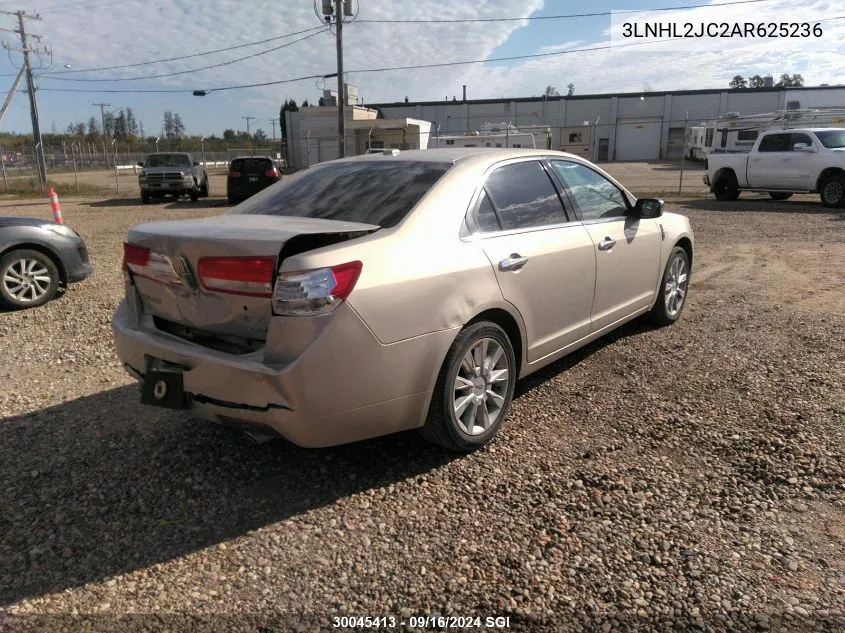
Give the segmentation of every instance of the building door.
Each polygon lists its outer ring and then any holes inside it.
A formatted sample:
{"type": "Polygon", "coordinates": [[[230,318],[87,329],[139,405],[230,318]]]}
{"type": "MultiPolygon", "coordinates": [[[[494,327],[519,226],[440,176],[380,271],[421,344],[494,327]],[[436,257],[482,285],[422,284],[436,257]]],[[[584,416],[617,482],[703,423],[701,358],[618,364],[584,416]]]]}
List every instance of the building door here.
{"type": "Polygon", "coordinates": [[[609,161],[609,138],[600,138],[598,144],[598,150],[597,161],[609,161]]]}
{"type": "Polygon", "coordinates": [[[662,123],[660,119],[645,120],[647,119],[631,120],[620,119],[617,128],[615,147],[615,160],[624,161],[654,160],[660,157],[660,138],[662,123]]]}
{"type": "Polygon", "coordinates": [[[685,128],[681,127],[673,127],[668,130],[667,154],[666,158],[670,160],[677,160],[682,158],[683,156],[685,145],[685,128]]]}

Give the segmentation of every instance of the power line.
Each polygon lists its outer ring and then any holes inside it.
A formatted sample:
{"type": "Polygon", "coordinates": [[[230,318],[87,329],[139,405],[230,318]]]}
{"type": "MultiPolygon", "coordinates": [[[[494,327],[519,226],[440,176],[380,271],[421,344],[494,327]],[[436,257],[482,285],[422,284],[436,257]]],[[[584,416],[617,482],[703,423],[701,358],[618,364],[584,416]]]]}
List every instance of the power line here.
{"type": "MultiPolygon", "coordinates": [[[[350,74],[376,73],[403,70],[424,69],[479,64],[496,62],[543,58],[573,54],[656,44],[687,39],[683,37],[669,38],[624,44],[614,44],[540,53],[472,60],[372,68],[344,71],[350,74]]],[[[207,93],[222,91],[263,87],[284,84],[313,79],[325,79],[337,76],[337,72],[320,75],[316,74],[287,79],[212,88],[207,88],[201,91],[192,91],[207,93]]],[[[103,90],[40,88],[45,91],[66,92],[99,93],[126,93],[163,92],[178,93],[193,92],[187,89],[125,89],[103,90]]],[[[834,21],[844,19],[845,15],[820,19],[813,22],[823,22],[834,21]]]]}
{"type": "Polygon", "coordinates": [[[752,4],[776,1],[774,0],[735,0],[716,4],[705,4],[685,5],[648,9],[635,9],[559,15],[494,18],[416,19],[356,19],[357,23],[386,24],[422,24],[479,23],[500,22],[554,20],[591,17],[610,16],[614,14],[643,13],[662,11],[671,11],[698,8],[719,8],[734,5],[752,4]]]}
{"type": "Polygon", "coordinates": [[[328,28],[322,27],[321,30],[317,31],[298,39],[242,57],[202,67],[167,73],[137,77],[103,78],[99,79],[87,78],[66,78],[43,74],[37,75],[43,79],[57,81],[88,82],[114,82],[133,81],[177,76],[225,66],[229,65],[270,53],[293,45],[326,32],[328,28]]]}
{"type": "Polygon", "coordinates": [[[120,65],[105,67],[69,70],[55,73],[43,73],[39,74],[40,77],[55,76],[67,74],[90,72],[96,72],[122,69],[169,62],[198,57],[224,52],[267,43],[269,42],[319,30],[323,30],[326,28],[322,25],[307,29],[276,36],[262,40],[231,46],[229,47],[174,57],[120,65]]]}

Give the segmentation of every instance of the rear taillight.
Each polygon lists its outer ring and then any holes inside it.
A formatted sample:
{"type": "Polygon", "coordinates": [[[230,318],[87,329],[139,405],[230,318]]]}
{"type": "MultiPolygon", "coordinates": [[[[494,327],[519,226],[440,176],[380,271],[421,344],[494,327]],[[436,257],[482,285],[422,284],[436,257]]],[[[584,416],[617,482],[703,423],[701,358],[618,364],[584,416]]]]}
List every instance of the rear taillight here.
{"type": "Polygon", "coordinates": [[[273,310],[275,314],[291,316],[312,315],[331,311],[347,298],[354,288],[362,270],[362,264],[359,260],[331,267],[310,270],[280,273],[276,281],[273,296],[273,310]]]}
{"type": "Polygon", "coordinates": [[[200,259],[197,265],[197,272],[204,290],[239,295],[270,298],[272,294],[272,279],[275,266],[275,257],[213,257],[200,259]]]}
{"type": "Polygon", "coordinates": [[[273,168],[266,171],[265,172],[265,176],[272,178],[275,178],[279,176],[279,172],[275,169],[277,168],[273,168]]]}
{"type": "Polygon", "coordinates": [[[228,172],[228,177],[233,178],[237,178],[241,176],[241,173],[237,171],[233,170],[232,170],[228,172]]]}
{"type": "Polygon", "coordinates": [[[126,282],[131,282],[130,271],[133,276],[141,277],[169,285],[181,285],[181,279],[176,273],[169,257],[141,246],[126,242],[124,246],[123,272],[126,282]]]}

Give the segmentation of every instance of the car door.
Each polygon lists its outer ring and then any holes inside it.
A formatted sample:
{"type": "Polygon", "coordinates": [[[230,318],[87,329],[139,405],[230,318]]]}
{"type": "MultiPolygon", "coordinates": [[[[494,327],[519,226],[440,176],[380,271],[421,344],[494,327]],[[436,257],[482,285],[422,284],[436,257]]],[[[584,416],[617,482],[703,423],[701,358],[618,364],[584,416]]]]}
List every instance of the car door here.
{"type": "Polygon", "coordinates": [[[584,227],[566,212],[560,194],[542,163],[537,159],[522,159],[499,164],[489,172],[468,217],[468,225],[494,268],[498,283],[504,298],[518,310],[525,324],[527,345],[526,356],[528,362],[534,362],[576,342],[589,334],[595,278],[595,255],[592,241],[584,227]]]}
{"type": "Polygon", "coordinates": [[[596,257],[596,280],[591,316],[591,330],[595,332],[626,318],[652,304],[659,284],[662,234],[658,220],[633,218],[627,198],[618,186],[603,175],[583,163],[554,159],[549,162],[554,172],[561,180],[591,238],[596,257]]]}
{"type": "Polygon", "coordinates": [[[800,133],[791,133],[788,147],[789,151],[788,155],[783,162],[784,168],[784,181],[792,188],[800,190],[811,190],[815,188],[815,183],[811,177],[816,169],[815,165],[818,153],[799,151],[794,150],[796,145],[802,144],[814,150],[818,148],[809,134],[800,133]]]}
{"type": "Polygon", "coordinates": [[[790,170],[793,155],[790,151],[790,133],[771,133],[764,136],[760,143],[756,152],[751,152],[748,157],[747,179],[749,187],[757,189],[775,190],[780,189],[787,189],[793,186],[794,176],[790,170]]]}

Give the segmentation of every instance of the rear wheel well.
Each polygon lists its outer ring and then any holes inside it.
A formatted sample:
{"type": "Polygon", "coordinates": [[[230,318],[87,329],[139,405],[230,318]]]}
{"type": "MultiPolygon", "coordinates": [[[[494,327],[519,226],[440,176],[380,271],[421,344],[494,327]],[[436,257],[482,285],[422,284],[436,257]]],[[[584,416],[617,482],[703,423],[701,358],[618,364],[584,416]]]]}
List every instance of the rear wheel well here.
{"type": "Polygon", "coordinates": [[[736,175],[733,169],[728,167],[719,169],[714,175],[713,180],[714,183],[720,178],[724,176],[730,176],[736,179],[736,175]]]}
{"type": "Polygon", "coordinates": [[[9,253],[19,250],[30,250],[39,252],[48,257],[55,265],[59,272],[61,285],[67,286],[67,273],[61,260],[53,251],[39,244],[23,243],[19,243],[9,247],[0,253],[0,258],[9,253]]]}
{"type": "Polygon", "coordinates": [[[816,184],[816,189],[820,191],[822,187],[822,183],[829,177],[833,175],[845,176],[845,170],[838,168],[827,168],[823,170],[820,174],[816,184]]]}
{"type": "Polygon", "coordinates": [[[468,326],[482,321],[486,321],[494,323],[503,329],[510,340],[514,350],[514,355],[516,363],[516,375],[518,376],[521,368],[522,356],[522,338],[521,331],[514,317],[506,311],[498,308],[494,308],[485,311],[475,316],[467,325],[468,326]]]}
{"type": "Polygon", "coordinates": [[[682,237],[676,244],[676,246],[683,248],[687,255],[690,268],[692,270],[693,254],[692,244],[688,237],[682,237]]]}

